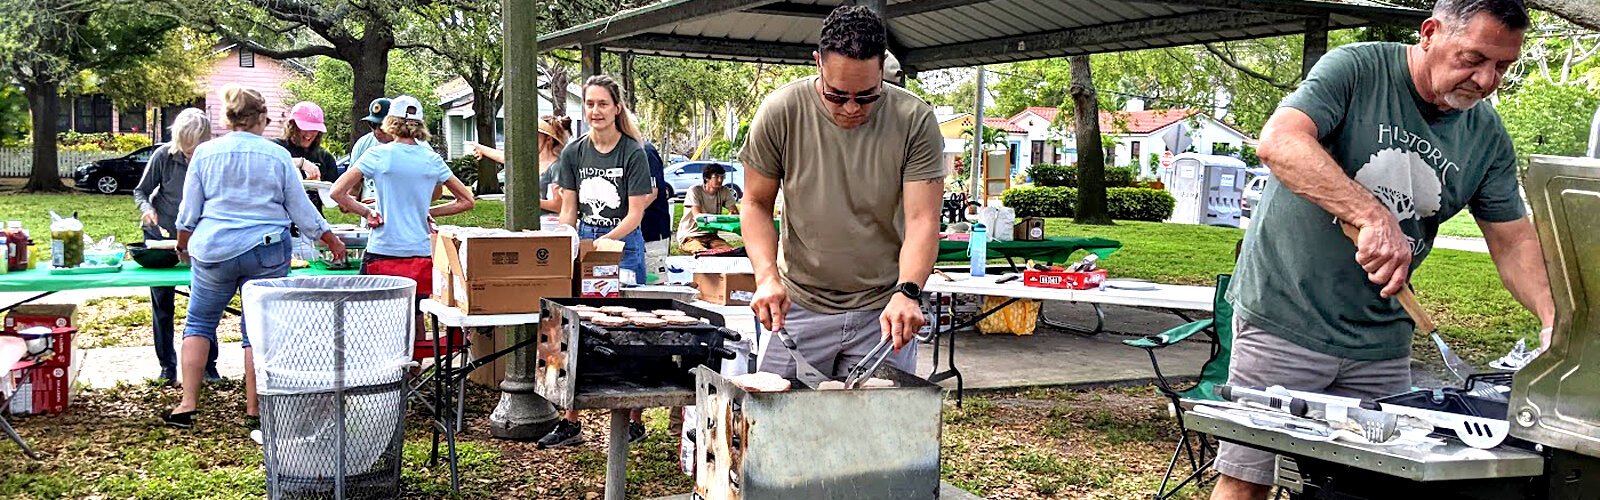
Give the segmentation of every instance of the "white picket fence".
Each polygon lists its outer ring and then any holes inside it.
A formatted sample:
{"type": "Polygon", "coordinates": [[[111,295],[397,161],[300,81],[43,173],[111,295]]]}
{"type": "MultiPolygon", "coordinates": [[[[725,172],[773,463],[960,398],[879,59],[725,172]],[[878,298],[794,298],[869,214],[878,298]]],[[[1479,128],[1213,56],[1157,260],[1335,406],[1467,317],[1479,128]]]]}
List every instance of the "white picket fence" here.
{"type": "MultiPolygon", "coordinates": [[[[33,167],[32,156],[33,148],[0,148],[0,177],[30,177],[33,167]]],[[[59,175],[63,178],[71,178],[74,170],[80,165],[98,160],[125,156],[127,152],[89,152],[58,150],[58,158],[57,163],[59,175]]]]}

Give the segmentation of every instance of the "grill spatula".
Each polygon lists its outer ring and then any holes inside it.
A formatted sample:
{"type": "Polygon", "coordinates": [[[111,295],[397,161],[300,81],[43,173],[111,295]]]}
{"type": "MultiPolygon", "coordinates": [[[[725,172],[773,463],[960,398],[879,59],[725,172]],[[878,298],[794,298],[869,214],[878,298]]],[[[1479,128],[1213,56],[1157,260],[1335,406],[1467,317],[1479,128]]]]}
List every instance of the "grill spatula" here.
{"type": "MultiPolygon", "coordinates": [[[[1400,290],[1394,297],[1413,320],[1417,329],[1427,332],[1438,348],[1448,370],[1462,382],[1477,372],[1472,366],[1457,355],[1453,351],[1437,332],[1438,328],[1428,313],[1421,307],[1409,285],[1400,290]]],[[[1354,242],[1359,242],[1359,229],[1352,225],[1345,223],[1341,223],[1344,234],[1354,242]]]]}

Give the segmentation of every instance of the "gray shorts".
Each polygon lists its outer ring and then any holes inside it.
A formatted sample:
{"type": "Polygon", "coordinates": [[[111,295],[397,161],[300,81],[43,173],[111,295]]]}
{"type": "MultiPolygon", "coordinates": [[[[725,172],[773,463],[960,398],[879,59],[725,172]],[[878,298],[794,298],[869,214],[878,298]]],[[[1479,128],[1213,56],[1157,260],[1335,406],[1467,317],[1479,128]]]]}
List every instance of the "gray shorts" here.
{"type": "MultiPolygon", "coordinates": [[[[789,335],[794,339],[801,354],[809,363],[825,374],[840,380],[846,376],[849,369],[865,357],[880,340],[882,329],[879,321],[883,310],[852,311],[839,314],[824,314],[812,312],[795,303],[786,314],[784,324],[789,335]]],[[[795,377],[796,365],[788,350],[775,335],[767,333],[762,341],[765,346],[759,360],[759,371],[774,373],[791,379],[795,377]]],[[[917,343],[913,342],[886,357],[884,364],[909,373],[914,373],[917,343]]]]}
{"type": "MultiPolygon", "coordinates": [[[[1378,361],[1353,361],[1313,351],[1271,334],[1245,321],[1236,313],[1233,319],[1234,337],[1229,370],[1229,384],[1264,387],[1278,385],[1294,390],[1368,399],[1397,394],[1411,389],[1410,357],[1378,361]]],[[[1241,445],[1220,443],[1215,468],[1221,474],[1255,484],[1272,485],[1275,474],[1275,454],[1241,445]]]]}

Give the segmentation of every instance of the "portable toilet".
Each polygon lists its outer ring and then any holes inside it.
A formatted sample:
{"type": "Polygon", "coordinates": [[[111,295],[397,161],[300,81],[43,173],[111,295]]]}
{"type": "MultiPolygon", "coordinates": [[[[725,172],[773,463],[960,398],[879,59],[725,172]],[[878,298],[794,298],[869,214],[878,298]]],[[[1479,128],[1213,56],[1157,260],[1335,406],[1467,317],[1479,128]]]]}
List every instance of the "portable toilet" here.
{"type": "Polygon", "coordinates": [[[1236,227],[1240,227],[1242,211],[1240,202],[1247,179],[1247,166],[1243,161],[1234,157],[1191,153],[1183,153],[1175,157],[1169,170],[1165,171],[1163,181],[1175,199],[1176,204],[1168,222],[1236,227]]]}

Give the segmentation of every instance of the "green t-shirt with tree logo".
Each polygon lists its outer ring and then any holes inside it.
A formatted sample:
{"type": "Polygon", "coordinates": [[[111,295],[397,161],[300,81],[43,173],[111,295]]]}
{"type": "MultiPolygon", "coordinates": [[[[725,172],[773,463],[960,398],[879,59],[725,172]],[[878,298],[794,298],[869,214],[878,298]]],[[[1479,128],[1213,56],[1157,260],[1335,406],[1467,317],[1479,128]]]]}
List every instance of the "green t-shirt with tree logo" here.
{"type": "MultiPolygon", "coordinates": [[[[1329,52],[1281,105],[1302,111],[1315,122],[1320,142],[1348,175],[1367,188],[1394,213],[1413,248],[1413,272],[1429,254],[1440,224],[1466,208],[1481,221],[1500,222],[1521,219],[1526,213],[1517,182],[1517,162],[1510,139],[1494,109],[1486,101],[1466,111],[1443,111],[1419,96],[1408,69],[1405,44],[1365,43],[1345,46],[1329,52]]],[[[1355,248],[1331,214],[1287,189],[1275,178],[1269,181],[1246,238],[1228,297],[1241,317],[1266,331],[1311,350],[1351,360],[1383,360],[1409,356],[1414,325],[1396,300],[1380,298],[1381,286],[1371,283],[1354,258],[1355,248]]]]}

